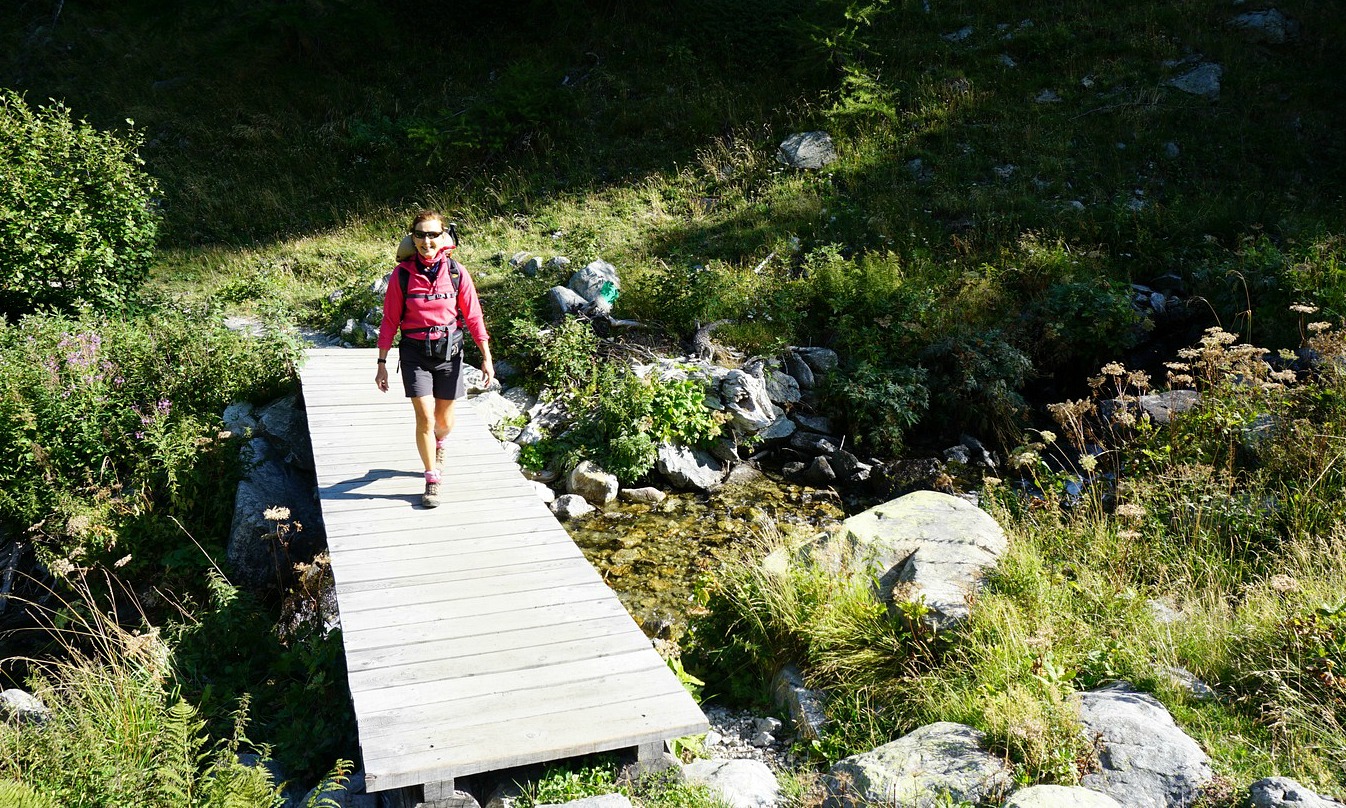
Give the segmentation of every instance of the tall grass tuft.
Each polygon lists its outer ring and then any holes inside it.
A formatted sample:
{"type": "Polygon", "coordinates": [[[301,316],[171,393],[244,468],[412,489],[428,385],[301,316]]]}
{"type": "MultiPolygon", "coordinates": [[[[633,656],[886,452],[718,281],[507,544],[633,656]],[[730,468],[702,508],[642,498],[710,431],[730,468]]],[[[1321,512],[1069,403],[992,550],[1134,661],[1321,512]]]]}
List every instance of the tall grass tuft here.
{"type": "Polygon", "coordinates": [[[206,735],[196,710],[168,687],[172,655],[154,631],[130,632],[94,606],[87,582],[77,589],[87,596],[49,615],[51,634],[63,647],[56,660],[34,661],[31,691],[51,712],[45,720],[25,725],[0,723],[0,779],[10,779],[63,806],[138,805],[154,808],[189,805],[217,808],[251,808],[284,804],[279,788],[264,768],[241,765],[237,754],[248,746],[244,731],[247,721],[247,698],[234,711],[232,733],[215,740],[206,735]]]}

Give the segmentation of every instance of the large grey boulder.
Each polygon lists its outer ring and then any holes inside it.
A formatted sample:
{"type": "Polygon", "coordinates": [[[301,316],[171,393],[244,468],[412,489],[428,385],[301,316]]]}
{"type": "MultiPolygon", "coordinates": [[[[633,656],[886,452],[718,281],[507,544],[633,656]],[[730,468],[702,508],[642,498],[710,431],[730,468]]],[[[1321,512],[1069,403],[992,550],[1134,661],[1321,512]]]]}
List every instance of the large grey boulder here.
{"type": "Polygon", "coordinates": [[[268,588],[288,574],[292,561],[311,557],[325,542],[325,531],[315,494],[315,482],[311,475],[280,459],[265,439],[258,437],[248,442],[241,453],[250,470],[236,489],[234,516],[225,556],[232,572],[231,581],[245,588],[259,590],[268,588]]]}
{"type": "Polygon", "coordinates": [[[0,720],[30,723],[41,723],[47,720],[51,714],[50,710],[41,700],[25,691],[18,689],[7,689],[0,693],[0,720]]]}
{"type": "Polygon", "coordinates": [[[588,503],[583,497],[576,494],[568,494],[557,497],[550,505],[553,513],[561,520],[567,520],[577,518],[596,511],[595,507],[588,503]]]}
{"type": "Polygon", "coordinates": [[[1281,45],[1298,37],[1300,27],[1298,22],[1275,8],[1239,14],[1230,21],[1230,27],[1240,31],[1247,40],[1254,43],[1281,45]]]}
{"type": "Polygon", "coordinates": [[[222,417],[225,429],[236,435],[249,437],[258,426],[253,407],[249,402],[234,402],[227,406],[222,417]]]}
{"type": "Polygon", "coordinates": [[[777,419],[776,410],[768,394],[767,387],[763,380],[740,369],[734,369],[725,374],[718,387],[719,398],[731,417],[730,427],[740,432],[752,434],[765,429],[777,419]]]}
{"type": "Polygon", "coordinates": [[[815,374],[821,375],[837,368],[839,364],[839,355],[831,349],[814,347],[796,347],[791,350],[797,355],[813,370],[815,374]]]}
{"type": "Polygon", "coordinates": [[[1116,800],[1106,794],[1081,787],[1071,787],[1055,785],[1039,785],[1022,789],[1013,793],[1002,808],[1124,808],[1116,800]]]}
{"type": "Polygon", "coordinates": [[[785,709],[799,735],[806,740],[820,739],[827,722],[822,696],[807,687],[800,670],[793,665],[787,665],[781,669],[773,679],[772,690],[775,703],[785,709]]]}
{"type": "Polygon", "coordinates": [[[830,545],[835,564],[848,560],[839,551],[849,550],[851,568],[875,577],[878,598],[885,603],[896,597],[913,602],[923,598],[927,608],[926,623],[942,630],[969,615],[968,597],[979,589],[983,574],[1009,549],[1005,533],[991,516],[960,498],[933,491],[916,491],[853,516],[839,526],[830,545]]]}
{"type": "Polygon", "coordinates": [[[792,167],[807,169],[820,169],[835,161],[837,157],[835,146],[829,134],[821,131],[791,134],[778,146],[777,161],[792,167]]]}
{"type": "Polygon", "coordinates": [[[1171,422],[1173,415],[1188,412],[1197,406],[1201,399],[1199,392],[1194,390],[1180,389],[1154,394],[1141,395],[1137,400],[1140,409],[1156,424],[1165,425],[1171,422]]]}
{"type": "Polygon", "coordinates": [[[812,369],[799,354],[793,351],[787,351],[784,357],[786,372],[795,379],[800,390],[812,390],[816,383],[815,375],[812,369]]]}
{"type": "Polygon", "coordinates": [[[964,801],[975,803],[1005,793],[1011,786],[1011,773],[1002,758],[985,751],[985,735],[971,727],[949,722],[941,722],[921,727],[904,737],[866,753],[846,758],[834,765],[824,779],[827,794],[823,808],[865,808],[872,805],[901,806],[905,808],[926,808],[964,801]]]}
{"type": "Polygon", "coordinates": [[[774,369],[767,369],[764,378],[768,396],[771,401],[778,404],[791,404],[798,403],[801,399],[800,383],[792,376],[774,369]]]}
{"type": "Polygon", "coordinates": [[[782,414],[777,416],[768,426],[756,433],[763,441],[780,440],[791,437],[797,429],[796,423],[789,418],[782,414]]]}
{"type": "Polygon", "coordinates": [[[480,415],[488,427],[493,427],[500,422],[508,419],[517,418],[522,414],[522,410],[513,402],[498,392],[492,390],[468,399],[468,405],[480,415]]]}
{"type": "Polygon", "coordinates": [[[1192,805],[1213,775],[1210,759],[1194,740],[1181,731],[1165,708],[1153,696],[1135,691],[1128,683],[1121,682],[1079,695],[1081,725],[1087,738],[1098,745],[1100,770],[1081,778],[1081,785],[1108,794],[1129,808],[1179,808],[1192,805]]]}
{"type": "Polygon", "coordinates": [[[1201,97],[1210,101],[1218,100],[1220,94],[1223,69],[1220,65],[1213,63],[1202,63],[1170,81],[1170,85],[1183,92],[1201,97]]]}
{"type": "Polygon", "coordinates": [[[649,505],[656,505],[664,501],[667,495],[655,487],[626,488],[619,491],[619,498],[625,502],[649,505]]]}
{"type": "Polygon", "coordinates": [[[707,452],[697,449],[664,443],[659,446],[657,465],[659,472],[676,487],[712,491],[718,488],[723,480],[724,470],[719,461],[707,452]]]}
{"type": "Polygon", "coordinates": [[[616,499],[620,488],[618,479],[592,462],[586,460],[578,464],[567,477],[567,489],[570,493],[580,495],[588,502],[597,507],[605,507],[616,499]]]}
{"type": "Polygon", "coordinates": [[[269,438],[271,443],[283,453],[285,462],[310,471],[314,469],[313,451],[308,428],[306,412],[298,405],[297,396],[292,394],[281,398],[263,407],[257,414],[258,430],[269,438]]]}
{"type": "Polygon", "coordinates": [[[683,768],[682,775],[687,783],[705,785],[731,808],[771,808],[779,800],[779,783],[767,765],[761,761],[748,759],[728,760],[697,760],[683,768]]]}
{"type": "Polygon", "coordinates": [[[1284,777],[1269,777],[1254,782],[1249,788],[1247,803],[1248,808],[1346,808],[1342,802],[1320,795],[1291,779],[1284,777]]]}

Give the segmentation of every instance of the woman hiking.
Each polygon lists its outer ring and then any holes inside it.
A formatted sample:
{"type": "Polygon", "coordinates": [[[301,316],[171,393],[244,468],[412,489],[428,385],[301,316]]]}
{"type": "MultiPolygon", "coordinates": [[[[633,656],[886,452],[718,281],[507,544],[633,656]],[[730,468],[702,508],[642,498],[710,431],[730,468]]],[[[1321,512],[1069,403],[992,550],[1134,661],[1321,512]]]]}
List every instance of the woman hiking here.
{"type": "Polygon", "coordinates": [[[422,497],[422,507],[433,508],[440,504],[440,487],[446,440],[454,425],[456,400],[465,393],[462,345],[464,328],[469,331],[481,352],[485,387],[490,385],[495,375],[488,336],[478,296],[470,274],[450,256],[457,244],[453,233],[446,230],[441,213],[425,209],[416,214],[409,229],[415,254],[398,263],[390,278],[384,300],[383,317],[379,335],[375,385],[385,393],[389,388],[386,360],[399,329],[398,360],[406,396],[410,399],[415,415],[416,445],[425,469],[425,491],[422,497]]]}

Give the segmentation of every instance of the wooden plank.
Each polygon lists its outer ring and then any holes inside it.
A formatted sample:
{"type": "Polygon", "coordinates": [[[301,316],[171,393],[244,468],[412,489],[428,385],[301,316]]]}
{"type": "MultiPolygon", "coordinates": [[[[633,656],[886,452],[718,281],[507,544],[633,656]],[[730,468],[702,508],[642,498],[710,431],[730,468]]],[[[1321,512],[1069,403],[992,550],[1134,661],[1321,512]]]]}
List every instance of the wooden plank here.
{"type": "MultiPolygon", "coordinates": [[[[456,551],[468,551],[482,542],[498,541],[537,542],[560,541],[562,532],[554,523],[548,524],[542,515],[535,515],[519,519],[494,521],[487,523],[439,526],[431,530],[405,531],[340,535],[335,542],[329,541],[329,547],[343,557],[343,564],[347,553],[369,550],[402,550],[410,554],[426,553],[432,555],[450,554],[456,551]],[[436,549],[424,551],[419,548],[427,544],[436,549]]],[[[352,563],[358,563],[361,556],[352,556],[352,563]]]]}
{"type": "Polygon", "coordinates": [[[590,679],[547,685],[531,691],[528,699],[518,699],[507,693],[497,693],[427,705],[417,705],[364,714],[359,724],[361,737],[370,741],[387,738],[400,732],[431,734],[437,727],[461,728],[480,725],[482,715],[490,715],[494,720],[513,721],[528,718],[547,711],[549,705],[565,705],[572,708],[602,708],[617,692],[630,698],[655,698],[669,694],[666,682],[647,669],[607,675],[598,679],[590,679]]]}
{"type": "Polygon", "coordinates": [[[395,509],[383,513],[351,512],[334,527],[328,526],[329,542],[333,535],[363,534],[401,530],[436,530],[451,524],[464,524],[466,520],[461,517],[468,515],[485,520],[498,520],[512,521],[531,516],[551,513],[537,498],[509,500],[508,507],[471,507],[469,503],[464,503],[460,510],[452,498],[451,492],[444,505],[431,511],[417,507],[401,510],[395,509]]]}
{"type": "MultiPolygon", "coordinates": [[[[456,504],[455,514],[461,514],[463,506],[478,505],[479,509],[498,508],[502,500],[539,500],[537,489],[520,477],[516,471],[511,479],[496,472],[490,472],[491,479],[482,479],[475,475],[465,475],[459,480],[447,474],[441,477],[441,497],[456,504]]],[[[346,512],[398,509],[405,510],[405,498],[408,486],[405,480],[382,479],[370,481],[377,484],[372,491],[361,488],[354,489],[349,493],[338,492],[326,498],[323,504],[323,515],[329,519],[346,512]]],[[[417,496],[424,491],[424,483],[422,478],[416,492],[417,496]]]]}
{"type": "MultiPolygon", "coordinates": [[[[340,603],[343,617],[379,610],[434,603],[446,605],[456,601],[473,600],[488,594],[518,593],[525,602],[529,594],[543,588],[588,584],[601,577],[587,564],[577,564],[575,556],[567,549],[562,549],[560,558],[534,560],[531,564],[524,560],[505,569],[495,565],[485,571],[454,570],[462,576],[455,580],[410,584],[387,590],[352,593],[343,590],[340,603]]],[[[566,545],[552,545],[561,549],[566,545]]]]}
{"type": "Polygon", "coordinates": [[[525,540],[528,535],[544,533],[565,535],[550,513],[539,513],[534,511],[514,518],[498,518],[488,522],[457,524],[440,524],[424,529],[412,530],[403,528],[361,533],[346,532],[337,534],[335,546],[329,539],[329,546],[343,554],[355,551],[379,548],[409,548],[425,544],[443,544],[450,547],[461,542],[513,536],[525,540]]]}
{"type": "Polygon", "coordinates": [[[705,721],[689,715],[681,722],[662,712],[650,712],[659,702],[649,699],[637,699],[627,702],[609,702],[600,719],[595,720],[590,710],[566,711],[532,717],[528,723],[529,730],[522,738],[509,722],[493,723],[472,732],[463,732],[425,742],[418,747],[406,741],[394,747],[366,749],[363,757],[368,779],[373,779],[376,789],[390,788],[420,780],[442,779],[436,773],[453,771],[457,776],[650,743],[705,730],[705,721]],[[391,763],[396,770],[386,768],[391,763]]]}
{"type": "Polygon", "coordinates": [[[581,551],[571,542],[557,541],[533,547],[519,547],[504,556],[496,549],[422,558],[401,559],[384,563],[373,568],[363,564],[351,564],[343,557],[339,567],[334,563],[334,570],[341,575],[344,582],[399,579],[460,570],[487,570],[497,567],[520,563],[530,558],[541,560],[571,559],[579,566],[588,566],[581,551]]]}
{"type": "MultiPolygon", "coordinates": [[[[608,588],[599,581],[594,584],[568,587],[550,588],[549,593],[552,599],[551,604],[540,604],[536,601],[526,606],[520,605],[520,600],[516,595],[490,596],[471,601],[453,602],[446,604],[418,604],[392,610],[381,616],[384,622],[378,624],[388,628],[400,626],[427,624],[438,619],[454,619],[507,612],[520,608],[542,610],[570,600],[579,601],[589,600],[601,595],[608,588]]],[[[352,625],[352,631],[373,626],[373,613],[357,613],[359,625],[352,625]]],[[[348,616],[343,615],[343,624],[348,616]]]]}
{"type": "Polygon", "coordinates": [[[606,676],[625,672],[662,670],[667,671],[667,666],[650,647],[641,651],[595,659],[585,659],[549,666],[544,670],[533,668],[520,668],[501,672],[492,677],[462,676],[446,682],[412,684],[351,693],[359,715],[416,705],[425,705],[479,697],[490,694],[508,693],[521,700],[531,700],[533,691],[553,685],[571,682],[602,680],[606,676]]]}
{"type": "Polygon", "coordinates": [[[348,656],[366,651],[393,649],[446,640],[462,639],[535,627],[561,626],[567,623],[621,614],[629,617],[619,601],[601,590],[593,589],[591,598],[573,600],[543,609],[529,607],[478,615],[453,616],[441,615],[434,619],[402,626],[378,626],[363,630],[348,630],[343,627],[343,640],[348,656]]]}
{"type": "MultiPolygon", "coordinates": [[[[349,673],[349,683],[352,694],[427,683],[450,690],[456,679],[467,677],[488,676],[517,671],[531,671],[566,663],[605,659],[610,656],[640,652],[650,649],[649,640],[639,633],[626,630],[594,637],[580,637],[533,645],[480,650],[475,654],[423,660],[376,670],[349,673]]],[[[543,672],[538,678],[546,679],[543,672]]]]}
{"type": "Polygon", "coordinates": [[[569,642],[579,638],[601,639],[612,635],[631,632],[630,618],[624,614],[610,613],[586,619],[557,624],[529,625],[511,630],[476,634],[471,636],[425,641],[411,647],[405,646],[350,651],[347,656],[350,675],[370,673],[398,667],[488,653],[503,646],[524,648],[559,642],[569,642]]]}

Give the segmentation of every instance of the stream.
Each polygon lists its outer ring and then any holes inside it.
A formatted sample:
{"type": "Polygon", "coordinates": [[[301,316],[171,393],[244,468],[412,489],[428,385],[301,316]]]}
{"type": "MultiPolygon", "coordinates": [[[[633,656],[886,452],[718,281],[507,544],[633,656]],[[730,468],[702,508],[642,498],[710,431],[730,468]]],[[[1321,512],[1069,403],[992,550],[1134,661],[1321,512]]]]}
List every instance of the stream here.
{"type": "Polygon", "coordinates": [[[717,552],[736,541],[748,539],[767,530],[813,535],[833,528],[848,516],[838,495],[831,490],[811,488],[756,474],[746,481],[734,482],[711,494],[672,491],[663,502],[653,505],[616,502],[599,512],[566,525],[568,532],[643,629],[651,636],[676,636],[684,628],[700,580],[717,562],[717,552]]]}

